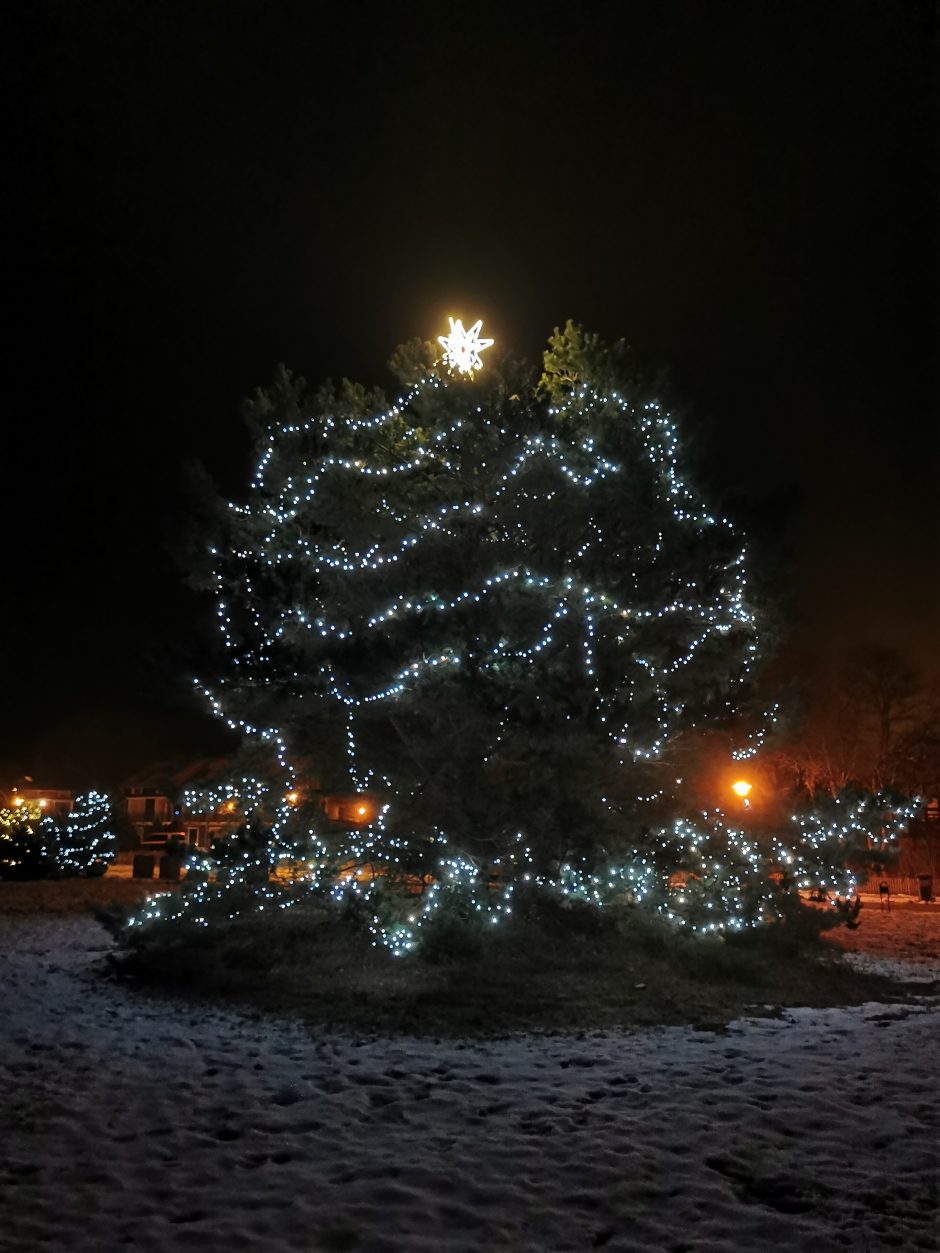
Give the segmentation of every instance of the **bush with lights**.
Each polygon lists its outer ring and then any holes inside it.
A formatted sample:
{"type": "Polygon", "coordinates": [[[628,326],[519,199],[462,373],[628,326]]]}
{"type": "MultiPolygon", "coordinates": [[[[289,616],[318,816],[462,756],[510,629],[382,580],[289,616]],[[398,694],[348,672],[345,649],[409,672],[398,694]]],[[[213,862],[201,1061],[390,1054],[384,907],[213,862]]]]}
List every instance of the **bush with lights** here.
{"type": "Polygon", "coordinates": [[[40,807],[27,803],[13,808],[0,810],[0,879],[62,878],[82,875],[95,876],[104,873],[117,851],[108,797],[93,791],[76,797],[71,813],[57,819],[43,815],[40,807]]]}
{"type": "MultiPolygon", "coordinates": [[[[781,887],[769,874],[781,858],[794,868],[784,887],[832,880],[834,846],[810,823],[769,849],[718,814],[690,816],[666,785],[672,744],[704,726],[731,726],[750,709],[758,643],[741,539],[729,521],[711,512],[688,484],[674,420],[644,382],[624,344],[609,345],[570,323],[550,338],[540,375],[507,358],[481,371],[481,327],[454,324],[437,346],[413,341],[389,362],[403,389],[396,400],[347,382],[312,392],[285,370],[247,406],[258,440],[258,468],[246,503],[228,505],[210,557],[228,673],[206,694],[219,718],[270,753],[274,787],[245,772],[226,792],[264,823],[265,840],[245,840],[215,881],[153,900],[126,928],[140,943],[168,926],[204,926],[242,911],[291,905],[311,891],[355,906],[376,941],[401,954],[418,946],[422,926],[441,909],[497,923],[524,897],[633,902],[695,930],[740,929],[781,913],[781,887]],[[370,796],[375,818],[360,828],[336,830],[310,807],[277,799],[304,785],[295,763],[307,761],[325,789],[370,796]],[[292,880],[268,872],[290,865],[292,880]]],[[[760,731],[737,754],[755,752],[760,731]]]]}

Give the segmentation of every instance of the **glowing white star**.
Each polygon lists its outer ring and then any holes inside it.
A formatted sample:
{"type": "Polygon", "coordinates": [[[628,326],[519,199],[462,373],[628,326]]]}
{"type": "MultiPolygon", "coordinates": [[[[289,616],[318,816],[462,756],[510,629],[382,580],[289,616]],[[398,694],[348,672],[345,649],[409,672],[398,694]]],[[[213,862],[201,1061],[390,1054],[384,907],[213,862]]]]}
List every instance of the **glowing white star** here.
{"type": "Polygon", "coordinates": [[[483,365],[479,353],[493,344],[493,339],[480,338],[482,319],[476,321],[469,329],[465,330],[460,319],[451,318],[449,320],[451,331],[450,336],[439,336],[439,341],[445,350],[444,360],[455,372],[471,375],[483,365]]]}

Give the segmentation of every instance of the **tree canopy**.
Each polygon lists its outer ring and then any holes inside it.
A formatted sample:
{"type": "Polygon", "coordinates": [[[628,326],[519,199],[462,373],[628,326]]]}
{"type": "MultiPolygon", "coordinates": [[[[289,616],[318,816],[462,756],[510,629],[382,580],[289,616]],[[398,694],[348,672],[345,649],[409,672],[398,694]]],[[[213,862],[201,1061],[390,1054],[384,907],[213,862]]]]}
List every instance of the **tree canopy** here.
{"type": "MultiPolygon", "coordinates": [[[[434,346],[415,341],[398,349],[390,364],[403,390],[397,400],[347,381],[312,391],[285,369],[246,408],[258,445],[257,468],[247,501],[229,505],[211,557],[228,672],[209,694],[219,715],[271,759],[262,769],[242,769],[242,792],[270,814],[270,834],[259,866],[304,857],[313,887],[366,896],[370,929],[397,951],[413,947],[416,931],[450,892],[495,920],[522,885],[600,902],[619,895],[706,930],[749,925],[777,910],[771,867],[789,866],[789,885],[839,882],[839,848],[883,817],[889,802],[846,797],[832,821],[802,819],[763,846],[718,814],[690,814],[677,799],[673,746],[704,728],[741,728],[751,705],[759,626],[748,593],[745,545],[730,521],[712,512],[689,483],[674,420],[642,377],[624,343],[609,345],[570,322],[550,337],[540,372],[505,357],[471,380],[451,374],[434,346]],[[315,777],[320,791],[368,795],[371,820],[349,829],[329,824],[316,804],[291,802],[315,777]],[[404,875],[422,895],[383,914],[378,897],[404,875]],[[371,868],[364,888],[354,868],[371,868]]],[[[227,868],[220,881],[257,899],[258,877],[227,868]]]]}
{"type": "Polygon", "coordinates": [[[311,395],[287,371],[250,405],[259,436],[259,466],[248,505],[230,509],[230,534],[215,571],[233,672],[217,693],[227,717],[275,733],[289,757],[313,758],[332,787],[373,788],[394,802],[397,835],[432,842],[441,832],[477,857],[507,855],[521,830],[540,862],[609,845],[610,793],[626,804],[637,775],[630,765],[657,757],[669,739],[693,723],[733,717],[757,651],[755,618],[747,603],[743,544],[729,522],[712,516],[684,479],[674,422],[643,389],[624,345],[607,346],[570,323],[551,337],[540,377],[509,361],[470,382],[447,377],[427,346],[409,344],[392,361],[408,391],[396,402],[349,383],[311,395]]]}

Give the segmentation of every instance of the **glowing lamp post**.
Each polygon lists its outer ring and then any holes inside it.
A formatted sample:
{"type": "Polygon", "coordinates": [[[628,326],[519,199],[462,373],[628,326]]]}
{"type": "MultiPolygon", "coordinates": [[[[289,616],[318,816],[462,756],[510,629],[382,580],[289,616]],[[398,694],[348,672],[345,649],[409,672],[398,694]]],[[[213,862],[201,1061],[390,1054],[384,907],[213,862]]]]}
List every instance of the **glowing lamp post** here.
{"type": "Polygon", "coordinates": [[[744,780],[738,780],[732,784],[732,790],[742,801],[744,807],[746,808],[750,806],[749,795],[753,786],[748,782],[744,780]]]}

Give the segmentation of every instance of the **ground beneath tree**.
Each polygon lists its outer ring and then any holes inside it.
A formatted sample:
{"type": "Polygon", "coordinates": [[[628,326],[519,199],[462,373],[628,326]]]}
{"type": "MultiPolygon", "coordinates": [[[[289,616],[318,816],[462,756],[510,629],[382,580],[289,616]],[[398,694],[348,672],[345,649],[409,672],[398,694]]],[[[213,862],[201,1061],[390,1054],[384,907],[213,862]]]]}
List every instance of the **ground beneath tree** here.
{"type": "Polygon", "coordinates": [[[848,955],[851,963],[856,969],[877,974],[893,975],[899,971],[908,979],[929,981],[940,979],[940,903],[922,904],[910,900],[894,903],[890,909],[884,909],[877,897],[863,897],[860,928],[853,931],[840,927],[824,934],[824,940],[848,955]]]}
{"type": "MultiPolygon", "coordinates": [[[[0,917],[0,1144],[0,1248],[15,1250],[305,1250],[407,1253],[414,1251],[711,1250],[936,1248],[938,1202],[936,1048],[940,1011],[934,996],[905,1004],[786,1010],[780,1018],[737,1021],[720,1034],[681,1027],[581,1035],[523,1036],[484,1042],[362,1038],[314,1032],[295,1022],[173,1003],[100,976],[109,943],[96,923],[78,916],[0,917]]],[[[913,958],[929,978],[937,973],[940,912],[897,914],[846,939],[881,963],[913,958]],[[918,952],[904,951],[910,932],[920,935],[918,952]]]]}

